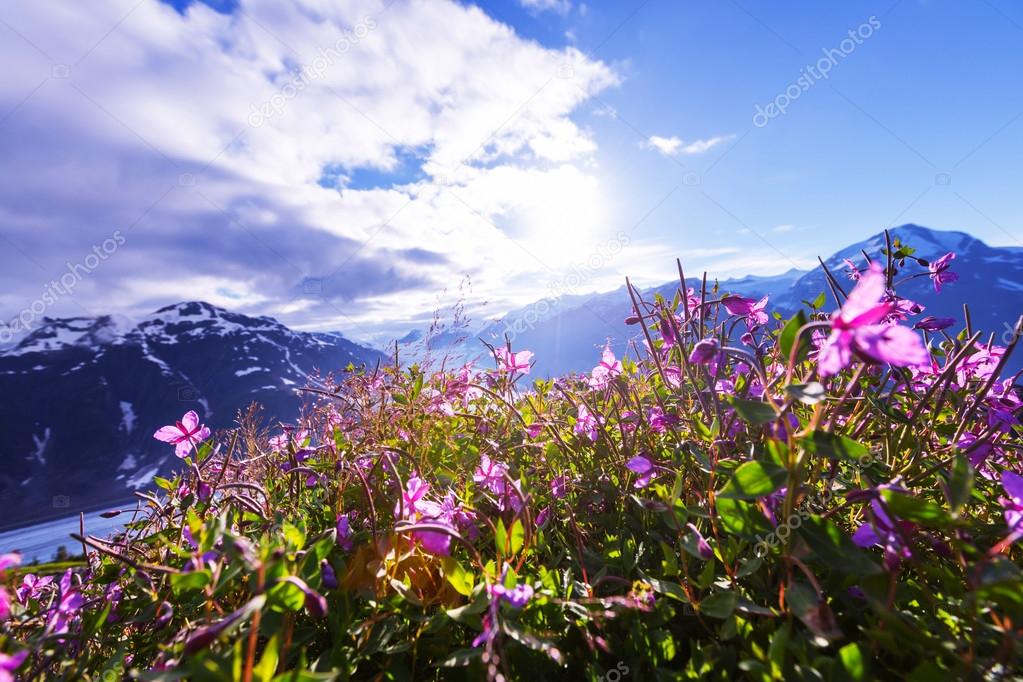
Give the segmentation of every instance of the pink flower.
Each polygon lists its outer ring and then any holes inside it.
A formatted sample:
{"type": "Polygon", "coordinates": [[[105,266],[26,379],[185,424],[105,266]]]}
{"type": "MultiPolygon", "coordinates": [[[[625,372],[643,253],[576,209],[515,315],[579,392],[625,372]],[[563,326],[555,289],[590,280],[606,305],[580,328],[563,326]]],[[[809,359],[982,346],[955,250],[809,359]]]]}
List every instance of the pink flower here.
{"type": "Polygon", "coordinates": [[[79,589],[73,585],[72,570],[68,569],[62,577],[59,584],[59,598],[55,607],[50,612],[46,627],[48,633],[62,634],[68,631],[69,625],[77,615],[84,603],[84,599],[79,589]]]}
{"type": "Polygon", "coordinates": [[[490,459],[487,455],[481,455],[481,463],[476,469],[473,475],[473,479],[477,484],[495,494],[503,495],[505,491],[506,485],[505,475],[508,470],[508,466],[490,459]]]}
{"type": "Polygon", "coordinates": [[[15,682],[16,678],[13,674],[21,665],[28,655],[28,650],[24,650],[11,655],[0,653],[0,682],[15,682]]]}
{"type": "Polygon", "coordinates": [[[880,322],[893,310],[893,303],[881,301],[885,294],[885,278],[880,266],[874,262],[863,275],[839,311],[832,316],[832,333],[823,343],[818,354],[818,367],[822,376],[832,376],[850,365],[855,355],[867,362],[884,363],[906,367],[918,366],[927,363],[930,357],[919,336],[909,328],[893,325],[885,325],[880,322]]]}
{"type": "Polygon", "coordinates": [[[285,426],[282,433],[269,439],[268,443],[271,449],[275,452],[283,451],[287,449],[290,443],[296,447],[300,447],[306,439],[308,435],[308,431],[304,429],[298,430],[291,426],[285,426]]]}
{"type": "Polygon", "coordinates": [[[846,267],[847,273],[848,278],[854,281],[859,281],[861,274],[857,267],[851,260],[847,259],[843,259],[843,263],[846,267]]]}
{"type": "Polygon", "coordinates": [[[353,544],[352,538],[353,532],[350,525],[349,515],[345,513],[338,515],[336,522],[336,543],[346,551],[351,551],[353,544]]]}
{"type": "Polygon", "coordinates": [[[957,281],[959,278],[958,274],[949,270],[951,262],[955,257],[955,252],[949,252],[929,264],[929,273],[936,293],[940,293],[942,289],[943,284],[957,281]]]}
{"type": "Polygon", "coordinates": [[[700,557],[706,560],[712,559],[715,556],[713,550],[705,538],[693,523],[687,523],[686,526],[691,530],[695,537],[697,543],[697,547],[700,557]]]}
{"type": "Polygon", "coordinates": [[[941,317],[927,316],[918,321],[912,328],[927,331],[939,331],[947,328],[955,324],[955,319],[948,317],[941,317]]]}
{"type": "Polygon", "coordinates": [[[748,325],[752,327],[761,326],[767,323],[769,319],[765,309],[769,297],[765,296],[758,301],[751,298],[745,298],[735,295],[729,295],[722,298],[722,303],[731,315],[744,317],[748,325]]]}
{"type": "Polygon", "coordinates": [[[395,515],[400,516],[403,507],[405,517],[408,518],[413,516],[418,510],[417,505],[429,490],[429,485],[418,476],[411,476],[406,483],[406,490],[402,492],[402,502],[395,505],[395,515]]]}
{"type": "Polygon", "coordinates": [[[154,433],[154,438],[163,442],[175,445],[175,453],[180,459],[189,455],[193,447],[198,445],[209,438],[211,434],[210,429],[204,425],[200,425],[198,416],[195,411],[188,411],[176,424],[162,427],[154,433]]]}
{"type": "Polygon", "coordinates": [[[502,347],[495,350],[499,371],[507,372],[513,376],[518,373],[524,374],[529,374],[531,361],[533,357],[533,353],[527,350],[516,353],[502,347]]]}
{"type": "Polygon", "coordinates": [[[635,488],[643,488],[648,485],[655,474],[655,469],[653,464],[646,456],[638,455],[629,460],[626,464],[626,468],[639,475],[634,484],[635,488]]]}
{"type": "Polygon", "coordinates": [[[40,577],[33,574],[28,574],[23,577],[22,585],[17,588],[15,592],[19,602],[24,605],[31,599],[35,598],[43,588],[52,583],[54,577],[50,576],[40,577]]]}
{"type": "Polygon", "coordinates": [[[602,389],[606,387],[614,377],[618,376],[622,371],[622,366],[611,350],[609,344],[605,346],[602,355],[602,359],[598,365],[592,369],[589,385],[593,388],[602,389]]]}
{"type": "Polygon", "coordinates": [[[502,583],[495,583],[489,588],[492,596],[505,601],[514,609],[521,609],[530,601],[533,596],[534,592],[533,588],[526,584],[516,585],[511,588],[506,588],[502,583]]]}
{"type": "Polygon", "coordinates": [[[574,427],[574,431],[577,436],[586,436],[592,441],[596,441],[598,437],[598,421],[589,411],[584,404],[580,404],[577,409],[577,419],[574,427]]]}
{"type": "Polygon", "coordinates": [[[716,358],[720,345],[719,341],[715,338],[708,338],[700,341],[696,343],[690,355],[689,360],[691,363],[704,365],[709,364],[716,358]]]}
{"type": "Polygon", "coordinates": [[[1023,476],[1007,471],[1002,474],[1001,483],[1008,497],[1001,500],[1004,510],[1004,515],[1011,541],[1014,542],[1023,536],[1023,476]]]}

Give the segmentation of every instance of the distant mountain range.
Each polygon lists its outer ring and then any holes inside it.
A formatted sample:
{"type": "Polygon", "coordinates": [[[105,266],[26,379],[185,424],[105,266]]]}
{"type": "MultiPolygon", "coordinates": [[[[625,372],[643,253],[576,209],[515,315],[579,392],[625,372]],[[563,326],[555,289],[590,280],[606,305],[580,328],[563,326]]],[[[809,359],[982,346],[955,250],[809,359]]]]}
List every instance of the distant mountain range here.
{"type": "MultiPolygon", "coordinates": [[[[395,348],[383,352],[354,343],[338,333],[298,333],[268,317],[249,317],[196,301],[164,307],[137,323],[116,317],[49,319],[11,348],[0,349],[0,498],[5,510],[0,526],[13,526],[126,499],[176,462],[170,447],[151,438],[154,430],[193,408],[211,429],[233,426],[237,411],[259,402],[267,419],[291,420],[298,414],[304,399],[296,390],[317,374],[342,371],[348,364],[365,365],[388,361],[395,348]]],[[[534,375],[549,376],[592,369],[607,338],[620,356],[641,338],[639,328],[624,325],[632,307],[624,287],[612,292],[544,300],[509,313],[501,319],[431,335],[416,329],[399,340],[399,357],[405,364],[429,356],[450,366],[486,352],[479,339],[502,345],[506,332],[517,349],[530,349],[536,356],[534,375]]],[[[974,328],[994,333],[998,342],[1023,310],[1023,248],[991,247],[966,234],[905,225],[890,232],[915,248],[919,257],[930,260],[954,250],[953,268],[960,278],[937,296],[926,276],[906,283],[899,291],[927,307],[924,314],[963,319],[962,303],[968,303],[974,328]]],[[[753,297],[770,296],[768,309],[787,316],[827,289],[820,267],[809,271],[791,270],[777,276],[731,279],[718,282],[720,292],[753,297]]],[[[839,251],[824,261],[839,278],[845,278],[844,257],[863,265],[863,251],[877,258],[884,245],[883,233],[839,251]]],[[[647,300],[657,293],[671,299],[679,283],[670,282],[644,291],[647,300]]],[[[699,288],[695,276],[687,284],[699,288]]]]}
{"type": "MultiPolygon", "coordinates": [[[[608,338],[619,355],[642,340],[642,331],[623,322],[633,312],[625,286],[612,292],[539,301],[460,334],[459,344],[451,333],[430,339],[417,331],[408,336],[404,348],[405,355],[422,359],[427,349],[435,360],[448,355],[449,363],[482,356],[480,338],[499,346],[509,334],[514,348],[534,351],[534,372],[545,377],[590,370],[599,358],[599,350],[608,338]]],[[[923,315],[952,317],[963,323],[962,303],[968,303],[973,327],[993,334],[998,342],[1023,311],[1023,247],[991,247],[964,232],[935,230],[910,224],[891,229],[890,234],[916,249],[916,256],[930,261],[952,250],[957,254],[951,269],[959,274],[959,280],[937,295],[927,277],[916,278],[898,287],[900,294],[926,306],[923,315]]],[[[822,267],[806,271],[795,269],[775,276],[752,276],[718,281],[720,294],[731,293],[757,298],[770,295],[768,310],[788,316],[823,292],[828,291],[822,267]]],[[[885,244],[883,231],[869,239],[848,246],[823,261],[848,291],[852,283],[846,277],[843,259],[849,258],[863,268],[864,252],[878,259],[885,244]]],[[[679,287],[678,280],[645,290],[642,295],[649,301],[656,292],[670,299],[679,287]]],[[[688,285],[699,290],[700,282],[697,277],[687,277],[688,285]]],[[[486,358],[480,361],[488,367],[493,361],[486,358]]],[[[835,306],[829,292],[829,310],[835,306]]],[[[708,288],[714,285],[714,279],[708,279],[708,288]]]]}
{"type": "Polygon", "coordinates": [[[153,431],[193,408],[211,429],[231,427],[238,411],[257,401],[267,418],[289,420],[297,417],[304,398],[293,389],[306,385],[314,375],[342,371],[350,363],[358,365],[387,361],[380,352],[351,342],[338,333],[307,333],[293,331],[271,318],[236,314],[203,302],[187,302],[162,308],[135,324],[117,317],[49,319],[13,347],[0,352],[0,501],[5,511],[0,524],[8,526],[129,498],[133,490],[147,487],[157,473],[166,473],[175,460],[172,448],[153,439],[153,431]]]}

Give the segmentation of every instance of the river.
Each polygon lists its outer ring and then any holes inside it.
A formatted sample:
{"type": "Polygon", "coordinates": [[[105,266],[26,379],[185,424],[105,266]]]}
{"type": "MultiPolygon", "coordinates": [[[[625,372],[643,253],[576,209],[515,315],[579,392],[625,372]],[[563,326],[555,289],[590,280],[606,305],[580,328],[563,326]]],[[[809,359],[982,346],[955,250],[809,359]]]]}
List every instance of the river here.
{"type": "MultiPolygon", "coordinates": [[[[80,529],[80,521],[78,513],[69,516],[11,530],[0,532],[0,553],[21,552],[24,564],[34,561],[45,562],[52,559],[60,546],[64,546],[71,554],[81,554],[81,544],[69,537],[71,533],[78,533],[80,529]]],[[[132,519],[132,512],[126,512],[109,519],[101,517],[99,511],[85,513],[85,534],[103,538],[122,529],[124,524],[132,519]]]]}

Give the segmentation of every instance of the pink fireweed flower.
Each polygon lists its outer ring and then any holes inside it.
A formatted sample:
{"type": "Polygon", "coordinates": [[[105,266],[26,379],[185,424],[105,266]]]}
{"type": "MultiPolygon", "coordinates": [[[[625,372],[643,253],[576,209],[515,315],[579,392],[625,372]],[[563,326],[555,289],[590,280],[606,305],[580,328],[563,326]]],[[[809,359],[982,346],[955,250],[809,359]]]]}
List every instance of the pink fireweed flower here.
{"type": "Polygon", "coordinates": [[[696,540],[697,546],[697,550],[701,558],[708,560],[713,558],[714,554],[713,550],[705,538],[694,524],[690,522],[685,525],[691,530],[696,540]]]}
{"type": "Polygon", "coordinates": [[[663,339],[664,348],[668,349],[681,342],[681,340],[676,330],[681,327],[682,321],[678,316],[671,313],[666,313],[660,320],[658,326],[663,339]],[[673,315],[675,324],[674,326],[667,315],[673,315]]]}
{"type": "Polygon", "coordinates": [[[0,555],[0,573],[9,568],[19,566],[21,563],[22,557],[17,551],[0,555]]]}
{"type": "Polygon", "coordinates": [[[834,375],[851,364],[854,355],[868,362],[879,363],[888,363],[896,366],[909,367],[925,364],[930,357],[919,336],[907,327],[881,324],[882,320],[892,312],[893,304],[881,301],[885,294],[885,278],[880,266],[874,262],[863,275],[840,309],[832,317],[832,333],[822,344],[817,357],[819,371],[822,376],[834,375]]]}
{"type": "MultiPolygon", "coordinates": [[[[395,505],[395,516],[416,523],[428,523],[447,527],[454,531],[450,517],[441,504],[424,498],[430,486],[418,476],[413,476],[408,481],[402,495],[402,502],[395,505]],[[404,516],[400,516],[403,506],[404,516]]],[[[411,535],[425,552],[432,554],[445,556],[450,553],[451,535],[444,531],[416,530],[411,535]]]]}
{"type": "Polygon", "coordinates": [[[720,344],[717,338],[709,338],[697,342],[693,348],[689,357],[689,361],[694,364],[706,365],[711,363],[718,355],[720,344]]]}
{"type": "Polygon", "coordinates": [[[349,516],[346,512],[337,516],[336,525],[336,541],[339,546],[346,551],[351,551],[353,544],[352,538],[353,534],[351,527],[349,516]]]}
{"type": "Polygon", "coordinates": [[[1002,473],[1001,483],[1007,497],[1000,500],[1004,510],[1004,516],[1009,532],[1009,543],[1013,543],[1023,537],[1023,477],[1010,471],[1002,473]]]}
{"type": "Polygon", "coordinates": [[[429,490],[429,485],[418,476],[411,476],[406,483],[406,490],[402,492],[402,501],[395,506],[395,516],[400,516],[403,509],[405,518],[413,516],[418,510],[417,506],[421,500],[429,490]]]}
{"type": "Polygon", "coordinates": [[[16,678],[13,673],[20,667],[28,655],[29,650],[24,650],[11,655],[0,653],[0,682],[16,682],[16,678]]]}
{"type": "Polygon", "coordinates": [[[551,482],[551,491],[553,499],[559,499],[564,498],[566,493],[567,477],[562,475],[553,478],[551,482]]]}
{"type": "Polygon", "coordinates": [[[924,311],[924,306],[912,300],[894,296],[885,298],[893,304],[890,313],[885,319],[886,322],[894,322],[903,321],[910,317],[918,315],[924,311]]]}
{"type": "Polygon", "coordinates": [[[647,487],[655,474],[655,468],[651,460],[646,457],[641,455],[637,455],[630,459],[626,464],[626,468],[638,475],[633,487],[642,488],[647,487]]]}
{"type": "Polygon", "coordinates": [[[665,414],[663,410],[658,406],[654,406],[648,412],[647,417],[651,430],[657,433],[663,433],[667,431],[673,420],[673,418],[665,414]]]}
{"type": "Polygon", "coordinates": [[[983,347],[963,360],[956,368],[957,378],[960,385],[965,385],[972,379],[983,382],[987,381],[995,371],[1005,353],[1006,348],[995,345],[990,347],[983,347]]]}
{"type": "Polygon", "coordinates": [[[61,634],[67,632],[70,624],[77,615],[84,603],[84,599],[80,591],[72,582],[73,571],[69,568],[62,577],[59,583],[59,598],[55,607],[51,609],[46,628],[47,633],[54,634],[61,634]]]}
{"type": "Polygon", "coordinates": [[[204,425],[200,425],[198,414],[194,411],[188,411],[176,424],[162,427],[154,433],[154,438],[163,442],[175,445],[175,455],[180,458],[188,456],[193,448],[208,439],[211,434],[210,429],[204,425]]]}
{"type": "Polygon", "coordinates": [[[598,419],[591,414],[584,404],[580,404],[577,409],[577,419],[574,428],[574,433],[578,436],[586,436],[590,440],[595,442],[598,438],[598,432],[599,424],[598,419]]]}
{"type": "Polygon", "coordinates": [[[527,584],[516,584],[513,588],[508,588],[498,582],[490,587],[491,595],[506,602],[514,609],[521,609],[530,601],[533,596],[534,592],[533,588],[527,584]]]}
{"type": "Polygon", "coordinates": [[[505,476],[508,471],[508,466],[502,463],[492,460],[486,454],[482,455],[480,464],[476,469],[473,475],[473,479],[476,484],[486,489],[495,494],[502,495],[504,494],[506,486],[505,476]]]}
{"type": "Polygon", "coordinates": [[[308,436],[308,431],[304,429],[297,430],[293,427],[285,427],[283,433],[269,439],[268,443],[272,451],[277,452],[283,451],[287,449],[290,444],[300,448],[308,436]]]}
{"type": "Polygon", "coordinates": [[[610,383],[613,378],[622,373],[622,363],[618,361],[608,345],[604,348],[601,361],[597,366],[593,368],[589,381],[590,388],[603,389],[610,383]]]}
{"type": "Polygon", "coordinates": [[[878,496],[871,500],[872,522],[864,522],[852,536],[852,540],[858,547],[867,548],[880,545],[884,551],[884,562],[889,571],[896,570],[903,560],[913,557],[911,548],[906,542],[906,538],[912,538],[916,528],[915,524],[894,518],[885,508],[878,496]]]}
{"type": "Polygon", "coordinates": [[[18,600],[23,606],[31,599],[35,599],[39,594],[42,589],[53,582],[53,576],[40,577],[33,574],[28,574],[24,576],[22,583],[15,591],[18,600]]]}
{"type": "Polygon", "coordinates": [[[858,281],[861,277],[861,273],[855,264],[849,259],[843,259],[843,263],[846,268],[846,273],[848,278],[854,281],[858,281]]]}
{"type": "Polygon", "coordinates": [[[940,293],[944,284],[956,282],[959,278],[958,274],[950,271],[951,262],[955,257],[955,252],[949,252],[929,264],[928,268],[935,292],[940,293]]]}
{"type": "Polygon", "coordinates": [[[749,327],[756,327],[761,326],[767,323],[769,318],[765,310],[769,297],[765,296],[759,300],[755,300],[751,298],[746,298],[736,295],[727,295],[722,300],[722,304],[728,311],[732,315],[743,317],[749,327]]]}
{"type": "Polygon", "coordinates": [[[1007,433],[1020,423],[1019,414],[1023,404],[1014,387],[1012,379],[1006,379],[1001,382],[995,382],[984,399],[984,404],[987,409],[987,424],[997,431],[1007,433]]]}
{"type": "Polygon", "coordinates": [[[506,372],[513,376],[517,374],[529,374],[530,370],[530,364],[533,357],[533,352],[526,350],[515,353],[503,347],[495,349],[499,371],[506,372]]]}
{"type": "Polygon", "coordinates": [[[913,325],[914,329],[926,331],[941,331],[955,324],[955,318],[945,317],[926,316],[913,325]]]}

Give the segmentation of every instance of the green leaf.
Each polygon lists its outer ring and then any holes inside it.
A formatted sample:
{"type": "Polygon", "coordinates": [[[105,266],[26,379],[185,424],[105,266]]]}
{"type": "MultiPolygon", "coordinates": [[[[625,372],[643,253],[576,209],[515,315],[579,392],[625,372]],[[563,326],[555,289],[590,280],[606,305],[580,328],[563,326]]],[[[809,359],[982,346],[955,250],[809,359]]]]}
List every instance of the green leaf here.
{"type": "Polygon", "coordinates": [[[260,682],[272,682],[278,664],[279,652],[279,642],[278,635],[274,634],[266,644],[261,657],[258,663],[253,669],[254,679],[260,682]]]}
{"type": "Polygon", "coordinates": [[[296,612],[301,610],[304,606],[305,602],[305,595],[302,590],[292,582],[283,581],[277,583],[267,591],[267,597],[271,606],[279,610],[296,612]]]}
{"type": "Polygon", "coordinates": [[[497,552],[499,556],[503,556],[508,552],[507,530],[502,519],[499,519],[496,526],[495,533],[495,544],[497,552]]]}
{"type": "Polygon", "coordinates": [[[284,538],[290,550],[294,551],[302,548],[305,541],[305,534],[300,528],[289,522],[283,522],[281,530],[284,538]]]}
{"type": "Polygon", "coordinates": [[[858,576],[877,575],[883,572],[881,566],[874,562],[870,554],[853,543],[850,537],[831,520],[817,516],[811,516],[803,520],[797,532],[823,564],[833,570],[846,574],[858,576]]]}
{"type": "Polygon", "coordinates": [[[525,532],[521,519],[517,519],[513,525],[510,534],[510,545],[511,554],[514,555],[520,551],[524,544],[525,532]]]}
{"type": "Polygon", "coordinates": [[[785,485],[787,478],[787,472],[775,464],[768,462],[753,461],[744,463],[737,469],[728,483],[718,495],[719,498],[745,499],[754,499],[771,494],[785,485]]]}
{"type": "Polygon", "coordinates": [[[954,462],[948,485],[948,493],[950,505],[953,514],[957,514],[964,504],[969,500],[973,486],[974,474],[973,469],[966,457],[958,454],[954,462]]]}
{"type": "Polygon", "coordinates": [[[669,597],[681,602],[688,604],[690,601],[682,587],[677,583],[669,581],[664,581],[644,576],[644,580],[649,583],[655,592],[669,597]]]}
{"type": "Polygon", "coordinates": [[[699,611],[704,614],[710,617],[722,619],[728,618],[734,611],[738,602],[738,596],[733,591],[726,591],[713,594],[702,600],[699,604],[699,611]]]}
{"type": "Polygon", "coordinates": [[[733,397],[729,402],[743,420],[750,424],[759,426],[778,419],[778,414],[772,406],[766,402],[745,400],[733,397]]]}
{"type": "Polygon", "coordinates": [[[806,384],[793,384],[786,387],[786,393],[795,399],[805,404],[814,405],[826,399],[826,391],[823,385],[817,382],[810,382],[806,384]]]}
{"type": "Polygon", "coordinates": [[[444,557],[442,561],[442,565],[445,576],[451,585],[461,594],[465,596],[471,596],[474,585],[474,580],[473,575],[465,570],[458,561],[451,557],[444,557]]]}
{"type": "Polygon", "coordinates": [[[200,590],[208,585],[212,581],[212,576],[209,570],[203,569],[204,570],[170,574],[170,579],[172,590],[175,596],[178,597],[188,592],[200,590]]]}
{"type": "MultiPolygon", "coordinates": [[[[742,500],[719,496],[715,501],[715,507],[725,529],[732,533],[748,536],[752,536],[758,533],[769,533],[773,530],[761,510],[753,504],[742,500]]],[[[708,562],[707,566],[713,566],[713,562],[708,562]]]]}
{"type": "Polygon", "coordinates": [[[844,672],[853,680],[861,680],[866,679],[866,664],[858,644],[854,643],[850,643],[839,650],[839,657],[844,672]]]}
{"type": "MultiPolygon", "coordinates": [[[[782,356],[783,362],[787,363],[791,355],[793,346],[799,329],[807,323],[807,319],[804,311],[800,311],[787,322],[780,333],[778,343],[782,356]]],[[[796,359],[798,362],[804,358],[809,349],[809,342],[805,333],[800,340],[800,344],[796,359]]]]}
{"type": "Polygon", "coordinates": [[[826,644],[841,638],[843,635],[837,624],[834,614],[826,602],[820,601],[813,589],[802,583],[792,583],[786,591],[786,602],[789,608],[818,639],[817,644],[826,644]]]}
{"type": "Polygon", "coordinates": [[[837,434],[816,430],[800,440],[807,452],[833,459],[842,459],[852,461],[861,466],[865,466],[870,463],[872,457],[869,449],[861,443],[837,434]]]}
{"type": "Polygon", "coordinates": [[[945,527],[951,520],[947,512],[933,502],[918,497],[896,492],[892,490],[883,490],[882,493],[891,511],[897,516],[905,520],[911,521],[930,527],[945,527]]]}

